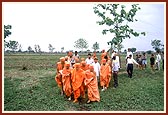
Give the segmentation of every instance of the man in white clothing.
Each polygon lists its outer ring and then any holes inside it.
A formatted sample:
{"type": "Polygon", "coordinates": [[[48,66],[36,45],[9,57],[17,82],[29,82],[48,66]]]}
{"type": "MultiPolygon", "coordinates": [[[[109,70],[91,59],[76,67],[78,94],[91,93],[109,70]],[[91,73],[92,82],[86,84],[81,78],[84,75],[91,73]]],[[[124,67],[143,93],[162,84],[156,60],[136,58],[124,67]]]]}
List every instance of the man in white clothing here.
{"type": "Polygon", "coordinates": [[[115,56],[116,53],[113,49],[112,51],[111,58],[112,60],[113,56],[115,56]]]}
{"type": "Polygon", "coordinates": [[[86,61],[86,64],[90,64],[94,63],[94,61],[91,57],[91,54],[89,52],[88,57],[85,61],[86,61]]]}
{"type": "Polygon", "coordinates": [[[115,57],[118,63],[118,67],[120,70],[120,61],[119,57],[117,53],[115,53],[115,57]]]}
{"type": "Polygon", "coordinates": [[[131,56],[130,54],[127,60],[127,69],[128,77],[132,78],[133,70],[133,65],[134,63],[139,66],[139,64],[132,58],[132,54],[131,56]]]}
{"type": "Polygon", "coordinates": [[[133,53],[132,53],[130,48],[128,48],[127,54],[125,58],[126,60],[126,64],[127,62],[127,57],[128,59],[131,54],[133,59],[133,53]]]}
{"type": "Polygon", "coordinates": [[[99,65],[98,58],[96,56],[94,59],[94,63],[92,65],[94,66],[94,70],[96,73],[98,83],[100,80],[99,76],[100,78],[100,63],[99,65]]]}
{"type": "Polygon", "coordinates": [[[160,70],[160,68],[161,56],[159,52],[160,51],[157,51],[156,60],[156,64],[157,70],[160,70]]]}

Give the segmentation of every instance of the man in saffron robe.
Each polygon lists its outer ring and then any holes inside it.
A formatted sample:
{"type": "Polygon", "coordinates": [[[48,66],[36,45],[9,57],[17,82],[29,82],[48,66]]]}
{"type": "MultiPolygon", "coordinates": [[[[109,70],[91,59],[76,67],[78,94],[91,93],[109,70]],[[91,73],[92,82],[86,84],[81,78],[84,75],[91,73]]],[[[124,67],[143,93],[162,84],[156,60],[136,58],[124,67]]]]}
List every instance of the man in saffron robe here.
{"type": "Polygon", "coordinates": [[[81,69],[85,71],[89,69],[88,63],[87,65],[85,61],[81,61],[81,69]]]}
{"type": "Polygon", "coordinates": [[[71,72],[72,68],[70,68],[70,62],[66,62],[65,65],[65,66],[62,72],[62,76],[63,90],[65,94],[68,98],[68,100],[71,100],[72,89],[71,84],[71,72]]]}
{"type": "Polygon", "coordinates": [[[83,85],[84,80],[85,76],[85,75],[84,71],[80,68],[80,63],[76,63],[75,66],[75,67],[72,71],[71,73],[72,85],[74,96],[74,101],[72,102],[76,103],[74,102],[78,102],[78,99],[81,95],[84,99],[85,97],[85,93],[83,85]]]}
{"type": "Polygon", "coordinates": [[[85,72],[86,76],[84,82],[87,87],[88,93],[88,99],[87,103],[90,103],[92,101],[98,101],[99,103],[100,99],[100,95],[99,92],[97,79],[96,76],[96,72],[94,70],[94,66],[92,65],[90,65],[89,68],[90,69],[85,72]]]}
{"type": "Polygon", "coordinates": [[[65,62],[65,58],[63,57],[61,57],[60,60],[61,61],[57,63],[56,73],[55,80],[58,86],[61,90],[61,95],[63,95],[63,91],[62,86],[63,88],[62,83],[62,71],[64,67],[65,62]]]}
{"type": "Polygon", "coordinates": [[[102,62],[100,69],[100,84],[103,88],[102,87],[102,91],[106,90],[109,86],[109,85],[111,78],[111,68],[107,62],[106,63],[106,59],[103,59],[102,62]]]}

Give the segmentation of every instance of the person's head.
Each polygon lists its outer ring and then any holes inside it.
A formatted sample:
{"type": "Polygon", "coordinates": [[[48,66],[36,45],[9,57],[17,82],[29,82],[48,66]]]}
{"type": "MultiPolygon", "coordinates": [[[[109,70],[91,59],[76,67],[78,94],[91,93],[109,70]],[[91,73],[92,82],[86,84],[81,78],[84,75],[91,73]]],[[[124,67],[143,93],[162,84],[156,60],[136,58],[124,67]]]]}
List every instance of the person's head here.
{"type": "Polygon", "coordinates": [[[132,51],[130,50],[132,49],[128,48],[128,52],[132,51]]]}
{"type": "Polygon", "coordinates": [[[154,54],[152,52],[151,57],[154,57],[154,54]]]}
{"type": "Polygon", "coordinates": [[[161,53],[159,52],[161,51],[157,50],[157,54],[161,53]]]}
{"type": "Polygon", "coordinates": [[[72,57],[74,55],[72,54],[74,53],[70,52],[69,51],[68,56],[72,57]]]}
{"type": "Polygon", "coordinates": [[[116,60],[116,56],[112,56],[114,57],[111,59],[116,60]]]}
{"type": "Polygon", "coordinates": [[[104,59],[108,60],[108,56],[106,55],[105,54],[104,59]]]}
{"type": "Polygon", "coordinates": [[[74,65],[77,72],[80,68],[80,63],[75,63],[75,65],[74,65]]]}
{"type": "Polygon", "coordinates": [[[130,60],[132,57],[132,55],[129,55],[130,60]]]}
{"type": "Polygon", "coordinates": [[[91,58],[91,54],[89,52],[88,56],[89,60],[91,58]]]}
{"type": "Polygon", "coordinates": [[[144,57],[146,54],[147,53],[143,53],[144,57]]]}
{"type": "Polygon", "coordinates": [[[86,66],[86,62],[85,61],[81,61],[81,66],[86,66]]]}
{"type": "Polygon", "coordinates": [[[89,69],[92,73],[94,70],[94,66],[93,65],[89,65],[89,69]]]}
{"type": "Polygon", "coordinates": [[[98,58],[96,56],[94,59],[95,64],[96,63],[98,62],[98,58]]]}
{"type": "Polygon", "coordinates": [[[141,57],[141,54],[138,56],[141,57]]]}
{"type": "Polygon", "coordinates": [[[164,51],[162,51],[162,54],[164,54],[164,51]]]}
{"type": "Polygon", "coordinates": [[[136,57],[138,57],[138,54],[136,54],[136,57]]]}
{"type": "Polygon", "coordinates": [[[63,65],[65,63],[65,59],[66,58],[62,57],[61,56],[60,61],[63,65]]]}
{"type": "Polygon", "coordinates": [[[102,62],[104,66],[106,63],[106,59],[103,59],[102,62]]]}
{"type": "Polygon", "coordinates": [[[68,69],[69,69],[70,65],[70,62],[66,62],[65,64],[65,68],[68,69]]]}
{"type": "Polygon", "coordinates": [[[105,51],[105,49],[103,49],[102,52],[103,54],[105,51]]]}
{"type": "Polygon", "coordinates": [[[75,51],[75,55],[79,54],[77,53],[79,52],[75,51]]]}

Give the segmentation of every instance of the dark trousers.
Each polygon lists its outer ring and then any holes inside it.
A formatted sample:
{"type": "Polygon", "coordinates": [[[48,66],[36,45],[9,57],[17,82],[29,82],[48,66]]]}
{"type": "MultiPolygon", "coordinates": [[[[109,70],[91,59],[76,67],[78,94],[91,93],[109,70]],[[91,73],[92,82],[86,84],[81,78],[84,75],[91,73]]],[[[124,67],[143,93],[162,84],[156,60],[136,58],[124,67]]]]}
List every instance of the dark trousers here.
{"type": "Polygon", "coordinates": [[[133,64],[129,64],[128,63],[127,68],[128,77],[132,78],[133,68],[133,64]]]}
{"type": "Polygon", "coordinates": [[[118,85],[118,72],[116,71],[113,72],[114,84],[115,89],[118,85]]]}

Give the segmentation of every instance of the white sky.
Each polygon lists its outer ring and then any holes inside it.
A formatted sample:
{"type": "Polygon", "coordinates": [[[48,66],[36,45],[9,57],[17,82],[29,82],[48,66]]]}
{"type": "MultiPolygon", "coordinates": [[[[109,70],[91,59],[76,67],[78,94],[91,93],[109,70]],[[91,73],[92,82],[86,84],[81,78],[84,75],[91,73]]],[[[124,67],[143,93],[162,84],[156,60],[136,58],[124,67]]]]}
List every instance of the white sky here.
{"type": "MultiPolygon", "coordinates": [[[[108,49],[110,46],[107,45],[107,42],[111,40],[114,36],[110,33],[105,34],[107,35],[102,35],[103,26],[100,26],[95,22],[100,20],[94,12],[93,8],[96,3],[57,3],[59,2],[51,3],[52,2],[46,3],[39,2],[35,3],[27,3],[23,2],[21,3],[17,2],[15,3],[3,2],[3,25],[8,25],[8,24],[12,25],[12,34],[5,40],[14,40],[19,42],[22,46],[22,50],[24,51],[28,49],[28,46],[30,46],[34,49],[34,45],[36,44],[40,45],[42,51],[49,51],[48,48],[49,44],[56,48],[54,51],[61,51],[61,47],[65,47],[65,51],[72,50],[76,50],[74,47],[74,43],[77,39],[82,38],[86,39],[89,43],[89,47],[88,49],[92,50],[93,43],[98,42],[100,47],[100,50],[104,49],[108,49]]],[[[165,38],[164,34],[165,30],[165,16],[166,18],[165,3],[140,3],[141,10],[137,12],[136,17],[139,21],[129,25],[133,28],[138,31],[143,31],[147,33],[146,37],[142,36],[136,38],[132,37],[131,39],[125,39],[123,42],[124,47],[122,50],[126,49],[129,47],[136,47],[138,51],[143,51],[152,50],[151,41],[155,39],[160,39],[164,43],[165,38]]],[[[125,3],[126,6],[129,3],[125,3]]]]}

